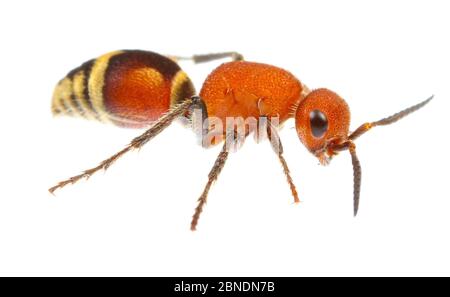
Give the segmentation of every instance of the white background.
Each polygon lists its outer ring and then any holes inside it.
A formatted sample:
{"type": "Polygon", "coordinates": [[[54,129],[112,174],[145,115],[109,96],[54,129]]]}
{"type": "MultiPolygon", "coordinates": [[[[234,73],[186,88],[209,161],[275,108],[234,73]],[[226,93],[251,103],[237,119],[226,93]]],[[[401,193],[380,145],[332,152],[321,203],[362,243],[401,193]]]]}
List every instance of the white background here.
{"type": "MultiPolygon", "coordinates": [[[[0,5],[0,94],[2,105],[0,112],[1,141],[0,152],[0,273],[6,275],[177,275],[181,276],[360,275],[450,275],[450,212],[448,144],[449,80],[449,8],[446,1],[230,1],[2,1],[0,5]],[[290,120],[281,133],[288,162],[302,202],[293,206],[290,192],[279,164],[268,143],[247,142],[241,151],[231,155],[217,183],[213,186],[197,232],[189,231],[190,218],[220,146],[206,151],[198,146],[193,134],[176,123],[138,152],[131,153],[116,163],[108,172],[50,195],[46,189],[56,182],[95,164],[119,149],[140,132],[77,119],[51,118],[50,101],[55,83],[70,70],[86,60],[116,49],[145,49],[163,53],[185,55],[233,50],[241,52],[248,60],[268,63],[288,69],[312,88],[328,87],[346,99],[352,111],[352,130],[365,121],[378,120],[435,94],[435,100],[418,112],[392,126],[376,128],[356,142],[363,173],[360,213],[355,220],[352,216],[352,171],[349,153],[343,152],[324,168],[300,143],[290,120]]],[[[196,66],[188,62],[181,65],[191,76],[199,91],[203,79],[219,62],[196,66]]]]}

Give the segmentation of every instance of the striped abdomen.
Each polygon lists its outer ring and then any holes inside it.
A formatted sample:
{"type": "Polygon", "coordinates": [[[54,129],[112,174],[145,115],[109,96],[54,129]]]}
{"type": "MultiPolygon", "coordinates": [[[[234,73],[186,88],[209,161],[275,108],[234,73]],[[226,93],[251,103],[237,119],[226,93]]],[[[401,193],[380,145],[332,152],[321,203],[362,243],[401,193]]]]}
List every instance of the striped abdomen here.
{"type": "Polygon", "coordinates": [[[195,91],[191,81],[175,62],[164,56],[152,52],[133,50],[125,50],[108,53],[94,60],[90,60],[68,73],[66,77],[59,82],[54,91],[52,102],[52,110],[54,114],[60,114],[78,116],[108,122],[127,127],[144,127],[156,120],[169,110],[172,106],[193,95],[195,91]]]}

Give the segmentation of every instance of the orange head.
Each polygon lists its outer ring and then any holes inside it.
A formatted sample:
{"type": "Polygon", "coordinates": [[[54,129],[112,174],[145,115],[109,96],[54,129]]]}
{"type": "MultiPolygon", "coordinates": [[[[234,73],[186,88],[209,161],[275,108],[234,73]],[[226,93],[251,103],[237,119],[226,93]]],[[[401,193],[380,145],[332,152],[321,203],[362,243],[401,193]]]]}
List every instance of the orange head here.
{"type": "Polygon", "coordinates": [[[296,129],[301,142],[319,159],[322,164],[327,164],[336,153],[343,150],[349,150],[351,155],[354,174],[354,216],[358,211],[361,181],[361,167],[356,152],[354,140],[374,127],[388,125],[393,123],[426,105],[433,97],[433,96],[422,102],[408,108],[393,115],[374,122],[368,122],[361,125],[356,130],[349,134],[350,116],[349,108],[346,102],[337,94],[327,89],[318,89],[309,93],[299,104],[295,112],[296,129]]]}
{"type": "Polygon", "coordinates": [[[326,164],[334,154],[333,148],[337,145],[342,144],[348,139],[350,120],[350,112],[347,103],[339,96],[335,93],[327,89],[318,89],[309,93],[299,104],[296,111],[295,117],[297,134],[302,142],[308,149],[311,152],[318,157],[322,164],[326,164]]]}

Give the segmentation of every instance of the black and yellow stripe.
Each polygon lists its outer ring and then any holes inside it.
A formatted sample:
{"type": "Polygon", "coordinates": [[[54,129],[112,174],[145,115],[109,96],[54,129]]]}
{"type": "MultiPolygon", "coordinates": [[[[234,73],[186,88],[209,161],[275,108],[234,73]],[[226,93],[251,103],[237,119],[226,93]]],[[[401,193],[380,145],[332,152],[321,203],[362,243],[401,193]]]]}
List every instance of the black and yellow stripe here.
{"type": "MultiPolygon", "coordinates": [[[[56,86],[53,94],[52,105],[52,114],[59,115],[80,116],[89,119],[105,120],[107,118],[101,116],[103,109],[95,110],[92,100],[91,93],[89,89],[89,83],[92,77],[92,70],[94,66],[99,61],[93,59],[86,62],[80,66],[70,71],[56,86]]],[[[94,83],[93,88],[96,87],[94,83]]]]}
{"type": "Polygon", "coordinates": [[[152,52],[135,50],[124,50],[111,52],[101,56],[96,59],[90,60],[69,72],[56,86],[53,94],[52,105],[52,112],[56,115],[65,115],[82,117],[121,125],[126,124],[129,119],[117,114],[106,106],[105,93],[106,84],[114,83],[116,69],[127,63],[135,63],[132,61],[137,61],[161,74],[163,78],[171,82],[170,99],[170,105],[173,106],[180,103],[184,99],[194,95],[195,91],[191,81],[184,71],[181,70],[177,63],[164,56],[152,52]]]}

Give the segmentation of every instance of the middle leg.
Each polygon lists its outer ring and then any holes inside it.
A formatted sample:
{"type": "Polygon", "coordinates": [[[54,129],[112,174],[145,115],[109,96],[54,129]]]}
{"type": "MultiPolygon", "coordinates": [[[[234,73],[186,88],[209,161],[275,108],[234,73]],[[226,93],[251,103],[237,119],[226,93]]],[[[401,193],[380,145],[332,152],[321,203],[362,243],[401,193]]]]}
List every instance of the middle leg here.
{"type": "Polygon", "coordinates": [[[208,175],[208,181],[199,199],[198,200],[198,204],[195,210],[195,212],[192,218],[191,225],[191,231],[195,231],[201,214],[203,210],[203,208],[207,201],[208,194],[213,182],[217,179],[224,166],[229,154],[227,141],[225,140],[221,151],[216,159],[215,163],[208,175]]]}

